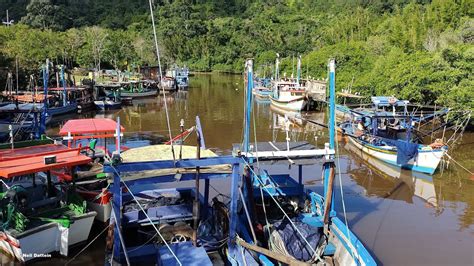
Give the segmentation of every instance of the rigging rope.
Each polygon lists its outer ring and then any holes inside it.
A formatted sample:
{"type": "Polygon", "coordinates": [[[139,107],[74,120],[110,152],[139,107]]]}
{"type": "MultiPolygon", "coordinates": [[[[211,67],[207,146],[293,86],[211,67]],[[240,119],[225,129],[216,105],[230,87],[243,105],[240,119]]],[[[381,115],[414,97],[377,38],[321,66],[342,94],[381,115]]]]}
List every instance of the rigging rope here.
{"type": "Polygon", "coordinates": [[[64,264],[67,265],[71,262],[84,251],[96,240],[108,229],[109,229],[110,224],[109,226],[107,226],[93,239],[82,249],[73,257],[64,264]]]}
{"type": "MultiPolygon", "coordinates": [[[[349,242],[352,243],[347,217],[345,203],[343,190],[342,179],[340,159],[339,146],[338,138],[336,132],[335,141],[336,155],[338,171],[338,176],[340,189],[341,199],[343,211],[344,219],[347,233],[349,242]]],[[[354,254],[352,248],[350,248],[350,251],[353,258],[354,258],[354,254]]],[[[358,259],[360,260],[359,256],[358,259]]],[[[357,255],[359,255],[358,252],[357,255]]]]}
{"type": "Polygon", "coordinates": [[[170,121],[167,105],[166,97],[166,93],[163,85],[161,84],[162,80],[162,71],[161,67],[160,56],[157,38],[155,23],[153,10],[152,1],[153,0],[149,0],[150,11],[151,15],[153,31],[154,36],[154,40],[157,57],[159,69],[160,84],[162,89],[164,102],[166,118],[167,122],[169,136],[170,138],[170,142],[173,159],[173,163],[176,160],[175,155],[173,143],[171,130],[170,121]]]}
{"type": "Polygon", "coordinates": [[[242,158],[242,160],[248,167],[257,179],[263,188],[273,200],[282,212],[283,214],[301,237],[309,248],[310,248],[313,253],[313,257],[314,256],[321,261],[323,261],[319,255],[303,235],[301,232],[291,219],[278,202],[270,192],[263,182],[250,166],[246,160],[242,158]]]}
{"type": "MultiPolygon", "coordinates": [[[[167,242],[166,241],[154,223],[143,208],[139,201],[138,200],[132,192],[126,183],[125,183],[120,175],[114,166],[111,165],[111,167],[114,171],[116,175],[120,178],[120,180],[132,197],[135,202],[136,202],[138,206],[150,223],[152,227],[153,227],[172,255],[176,260],[179,265],[182,266],[182,264],[167,242]]],[[[111,212],[114,214],[114,211],[111,212]]]]}

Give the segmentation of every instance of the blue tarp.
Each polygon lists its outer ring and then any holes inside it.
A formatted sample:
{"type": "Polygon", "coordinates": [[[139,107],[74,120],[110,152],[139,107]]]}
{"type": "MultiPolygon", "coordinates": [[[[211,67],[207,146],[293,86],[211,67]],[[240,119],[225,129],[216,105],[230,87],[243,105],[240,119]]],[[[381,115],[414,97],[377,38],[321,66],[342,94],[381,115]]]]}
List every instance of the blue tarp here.
{"type": "Polygon", "coordinates": [[[303,261],[307,261],[311,260],[313,253],[312,249],[308,246],[307,241],[315,251],[321,235],[318,229],[297,220],[293,220],[298,229],[306,240],[306,242],[286,218],[281,221],[277,222],[273,224],[275,230],[278,232],[282,239],[289,254],[298,260],[303,261]]]}
{"type": "Polygon", "coordinates": [[[408,163],[411,159],[416,157],[418,154],[418,144],[405,141],[398,140],[384,139],[384,143],[385,142],[390,145],[396,146],[397,150],[397,164],[402,165],[404,165],[408,163]]]}

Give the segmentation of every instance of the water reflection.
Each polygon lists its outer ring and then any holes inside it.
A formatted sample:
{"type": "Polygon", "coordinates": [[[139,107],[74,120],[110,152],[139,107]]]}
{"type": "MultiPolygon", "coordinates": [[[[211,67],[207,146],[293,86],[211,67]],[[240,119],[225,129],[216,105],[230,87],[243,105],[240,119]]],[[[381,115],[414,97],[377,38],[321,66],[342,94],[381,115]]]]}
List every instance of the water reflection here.
{"type": "Polygon", "coordinates": [[[368,155],[349,142],[344,145],[344,148],[354,154],[353,158],[348,167],[348,173],[350,173],[354,181],[361,186],[365,188],[368,196],[376,196],[396,200],[401,200],[411,204],[415,203],[412,197],[417,197],[421,199],[425,202],[425,207],[434,207],[437,215],[441,213],[442,209],[439,205],[435,187],[432,176],[425,174],[396,168],[372,157],[368,155]]]}

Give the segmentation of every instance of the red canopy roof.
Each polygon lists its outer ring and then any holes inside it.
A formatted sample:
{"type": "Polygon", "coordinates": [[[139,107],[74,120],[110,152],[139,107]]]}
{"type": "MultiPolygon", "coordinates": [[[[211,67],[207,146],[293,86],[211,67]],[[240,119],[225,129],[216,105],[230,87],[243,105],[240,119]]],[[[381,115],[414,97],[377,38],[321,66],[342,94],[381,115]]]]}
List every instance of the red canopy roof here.
{"type": "MultiPolygon", "coordinates": [[[[116,123],[113,119],[99,118],[92,119],[81,119],[71,120],[67,121],[64,125],[60,130],[59,135],[68,135],[69,131],[72,135],[89,134],[101,134],[115,132],[116,128],[116,123]]],[[[121,133],[125,130],[121,125],[121,133]]]]}
{"type": "Polygon", "coordinates": [[[14,150],[10,155],[9,160],[0,160],[0,177],[9,178],[16,176],[40,172],[67,167],[71,167],[88,163],[92,161],[92,159],[79,153],[79,149],[69,149],[62,145],[52,145],[55,146],[61,146],[65,147],[48,153],[41,149],[38,153],[31,152],[27,155],[24,151],[27,149],[36,148],[43,146],[52,146],[50,145],[41,145],[39,146],[31,147],[14,150]],[[56,155],[56,163],[46,165],[44,162],[44,155],[56,155]],[[19,151],[19,153],[15,153],[15,151],[19,151]]]}
{"type": "Polygon", "coordinates": [[[67,146],[60,144],[48,144],[44,145],[40,145],[21,148],[0,150],[0,161],[4,161],[28,157],[33,156],[38,156],[42,155],[45,156],[51,154],[62,152],[70,150],[67,146]]]}

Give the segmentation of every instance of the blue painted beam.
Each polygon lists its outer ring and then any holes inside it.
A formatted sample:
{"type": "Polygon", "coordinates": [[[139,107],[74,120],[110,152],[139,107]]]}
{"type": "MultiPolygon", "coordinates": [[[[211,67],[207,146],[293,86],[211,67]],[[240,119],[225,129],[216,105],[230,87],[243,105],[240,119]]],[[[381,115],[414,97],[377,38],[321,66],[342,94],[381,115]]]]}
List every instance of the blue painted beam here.
{"type": "MultiPolygon", "coordinates": [[[[147,184],[166,183],[173,182],[177,181],[175,177],[177,176],[174,174],[169,174],[171,175],[158,176],[133,180],[125,181],[125,182],[128,186],[132,186],[136,184],[147,184]]],[[[231,173],[200,173],[200,179],[208,180],[211,179],[218,179],[227,178],[231,176],[231,173]]],[[[188,173],[184,174],[181,174],[181,179],[180,177],[179,181],[184,181],[195,180],[195,173],[188,173]]]]}
{"type": "Polygon", "coordinates": [[[229,234],[228,246],[229,250],[229,256],[235,260],[238,255],[238,251],[235,243],[237,231],[238,221],[239,220],[238,215],[238,205],[239,191],[238,193],[240,177],[239,170],[239,164],[233,164],[232,169],[231,193],[231,198],[229,214],[230,218],[229,234]]]}
{"type": "MultiPolygon", "coordinates": [[[[228,164],[237,164],[241,162],[241,158],[230,156],[221,156],[217,157],[210,157],[198,159],[187,159],[179,160],[174,163],[173,160],[153,161],[147,162],[142,162],[124,163],[114,166],[120,173],[127,172],[133,172],[151,170],[166,169],[181,168],[185,168],[204,167],[217,165],[228,164]]],[[[109,167],[104,167],[104,171],[107,173],[113,173],[114,171],[109,167]]]]}

